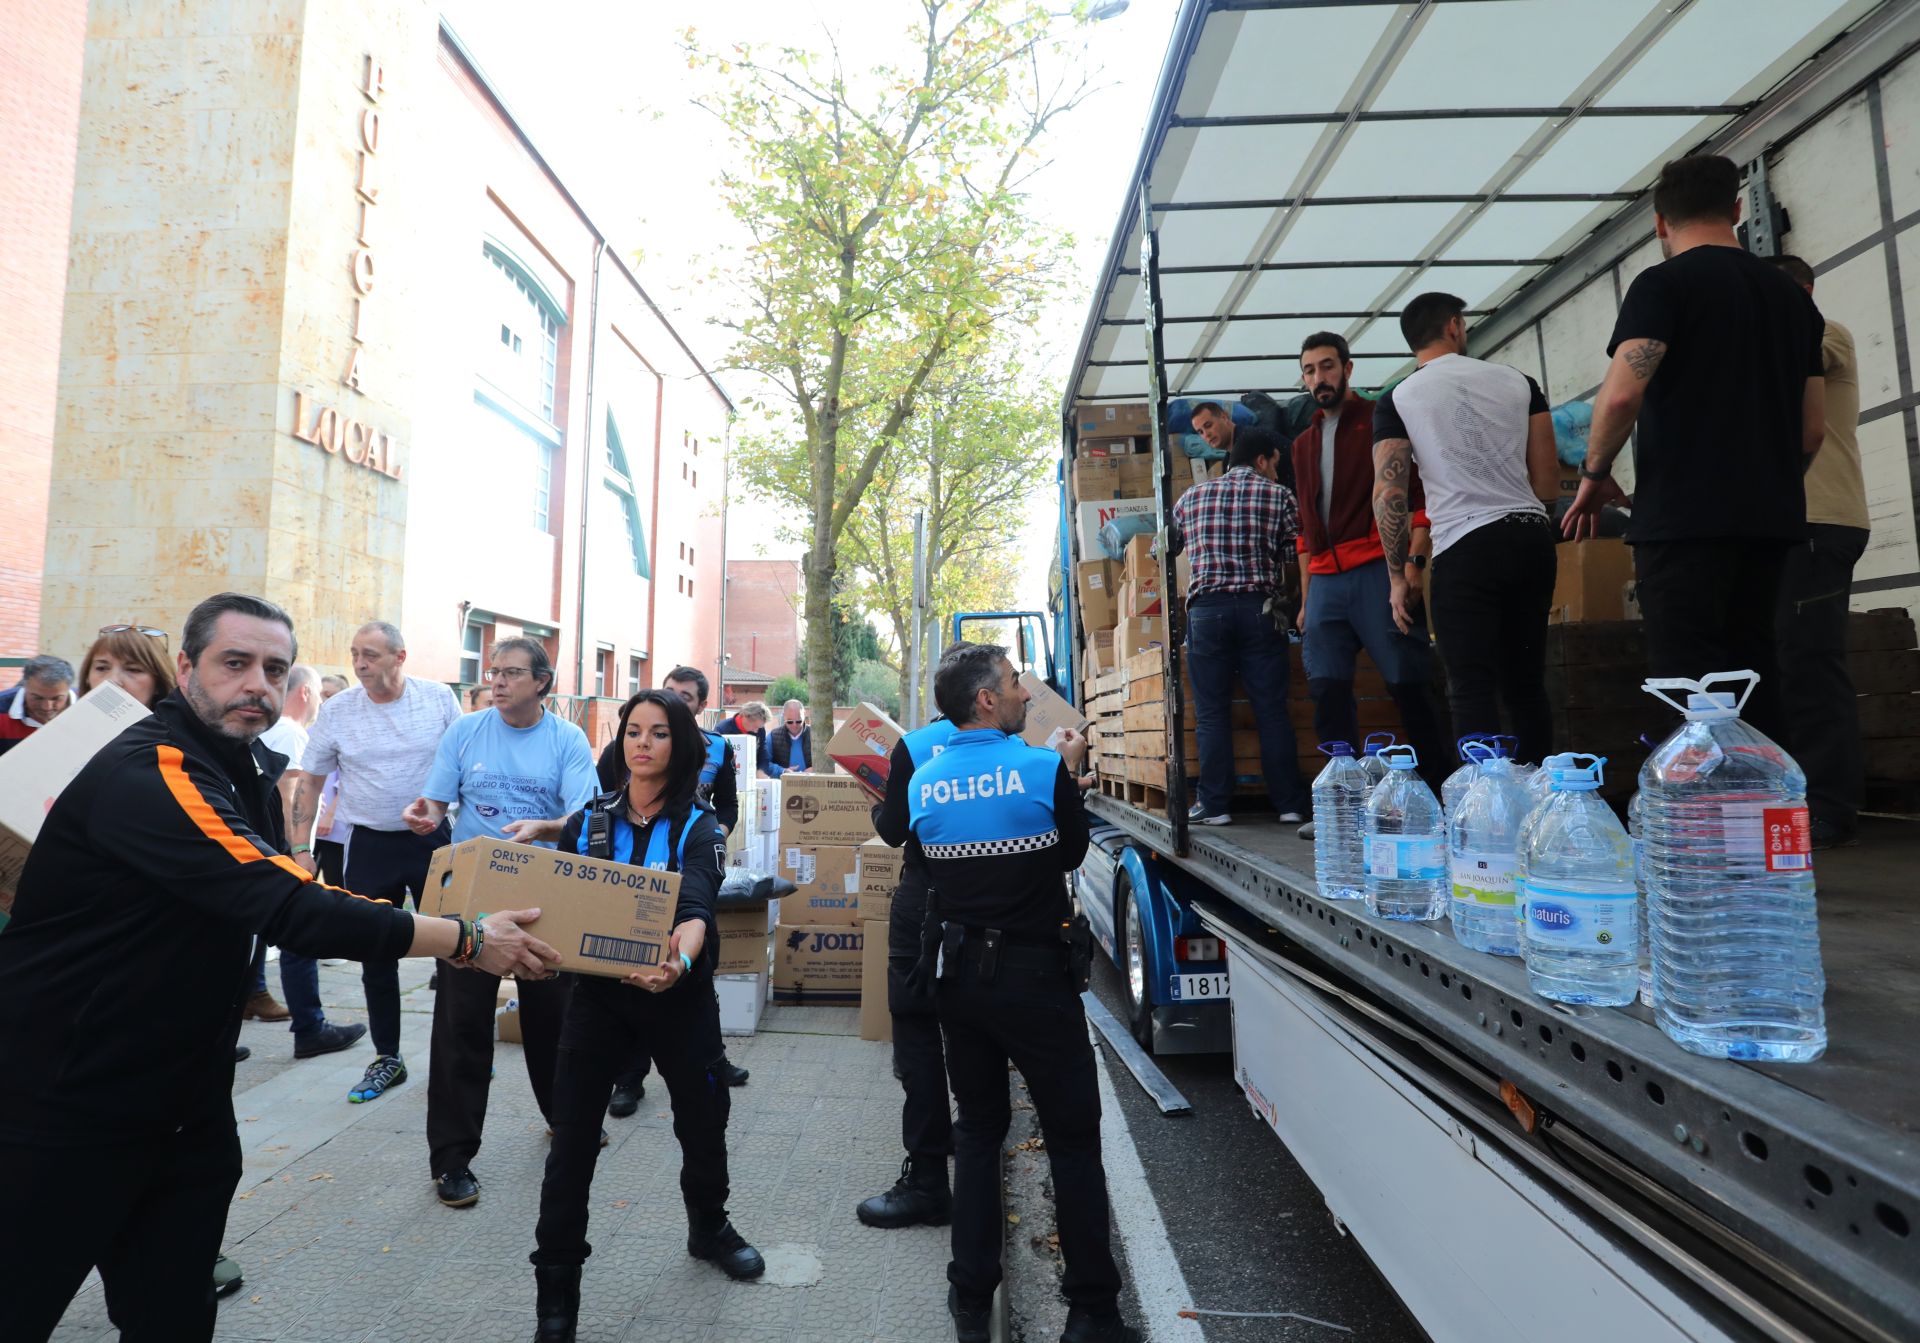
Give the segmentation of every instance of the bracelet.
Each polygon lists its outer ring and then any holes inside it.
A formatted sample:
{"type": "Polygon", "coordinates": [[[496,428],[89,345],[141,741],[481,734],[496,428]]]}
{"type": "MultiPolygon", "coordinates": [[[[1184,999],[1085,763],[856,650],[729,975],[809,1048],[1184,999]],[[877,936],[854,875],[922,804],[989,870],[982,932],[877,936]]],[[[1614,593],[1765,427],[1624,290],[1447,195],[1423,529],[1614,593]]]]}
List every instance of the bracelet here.
{"type": "Polygon", "coordinates": [[[693,962],[689,956],[683,951],[676,953],[683,965],[683,969],[685,973],[690,973],[693,968],[693,962]]]}
{"type": "Polygon", "coordinates": [[[484,943],[484,933],[478,920],[470,920],[458,915],[445,915],[455,923],[458,931],[455,950],[446,959],[456,966],[469,966],[479,954],[484,943]]]}
{"type": "Polygon", "coordinates": [[[312,851],[312,846],[306,843],[302,843],[293,847],[291,853],[296,856],[303,853],[307,853],[312,851]]]}

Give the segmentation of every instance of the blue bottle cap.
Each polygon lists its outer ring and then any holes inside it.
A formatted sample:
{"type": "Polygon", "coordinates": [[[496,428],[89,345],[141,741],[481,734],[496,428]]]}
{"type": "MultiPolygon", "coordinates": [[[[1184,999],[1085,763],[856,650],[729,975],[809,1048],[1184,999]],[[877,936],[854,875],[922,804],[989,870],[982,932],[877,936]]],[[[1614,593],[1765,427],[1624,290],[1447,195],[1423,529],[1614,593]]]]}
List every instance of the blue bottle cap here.
{"type": "Polygon", "coordinates": [[[1605,757],[1575,753],[1567,753],[1554,759],[1551,777],[1551,788],[1556,791],[1577,792],[1594,791],[1601,787],[1604,781],[1605,757]],[[1583,766],[1580,761],[1590,762],[1583,766]]]}
{"type": "Polygon", "coordinates": [[[1354,755],[1352,745],[1345,741],[1320,742],[1318,749],[1324,754],[1333,758],[1343,757],[1350,758],[1354,755]]]}

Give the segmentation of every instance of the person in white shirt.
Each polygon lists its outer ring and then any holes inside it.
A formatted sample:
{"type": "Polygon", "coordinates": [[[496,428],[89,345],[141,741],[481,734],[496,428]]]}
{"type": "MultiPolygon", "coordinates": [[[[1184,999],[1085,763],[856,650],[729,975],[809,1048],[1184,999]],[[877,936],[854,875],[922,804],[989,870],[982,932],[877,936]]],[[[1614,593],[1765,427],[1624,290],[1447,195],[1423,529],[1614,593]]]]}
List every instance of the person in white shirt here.
{"type": "MultiPolygon", "coordinates": [[[[293,835],[307,835],[316,819],[326,776],[338,769],[341,780],[334,817],[353,826],[342,878],[349,891],[403,908],[410,892],[418,908],[433,851],[449,842],[449,831],[444,819],[426,835],[411,830],[404,813],[422,791],[444,731],[460,716],[458,704],[448,687],[405,675],[406,647],[400,631],[390,623],[376,620],[357,630],[349,650],[360,685],[324,701],[307,743],[292,814],[293,835]]],[[[401,1028],[397,961],[363,962],[362,975],[375,1058],[347,1098],[353,1102],[371,1101],[408,1078],[401,1047],[401,1028]]],[[[294,860],[312,873],[317,863],[308,840],[292,840],[294,860]]]]}

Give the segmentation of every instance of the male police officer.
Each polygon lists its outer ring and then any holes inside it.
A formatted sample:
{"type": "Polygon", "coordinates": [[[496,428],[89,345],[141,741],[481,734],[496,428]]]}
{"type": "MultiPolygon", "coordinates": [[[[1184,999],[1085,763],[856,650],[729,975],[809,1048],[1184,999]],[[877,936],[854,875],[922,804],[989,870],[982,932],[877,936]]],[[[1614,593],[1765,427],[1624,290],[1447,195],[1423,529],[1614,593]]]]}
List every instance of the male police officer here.
{"type": "MultiPolygon", "coordinates": [[[[953,1210],[946,1162],[953,1149],[948,1083],[938,1019],[929,996],[909,992],[905,983],[919,952],[929,887],[925,858],[910,829],[910,781],[916,771],[944,750],[956,727],[944,716],[903,736],[891,753],[884,799],[873,813],[876,832],[888,845],[904,848],[900,883],[894,893],[888,928],[888,1005],[892,1020],[893,1067],[905,1093],[902,1116],[902,1141],[907,1155],[898,1181],[888,1190],[863,1201],[855,1210],[861,1223],[882,1228],[947,1224],[953,1210]]],[[[947,649],[943,663],[976,646],[962,641],[947,649]]]]}
{"type": "Polygon", "coordinates": [[[1081,864],[1090,834],[1075,776],[1085,756],[1084,738],[1063,733],[1057,754],[1020,741],[1028,697],[1000,646],[961,649],[942,661],[935,678],[935,701],[956,727],[944,750],[914,770],[909,791],[910,829],[924,852],[932,889],[916,985],[931,971],[935,1005],[945,1040],[947,1069],[958,1105],[949,1304],[962,1343],[986,1343],[991,1296],[1000,1279],[999,1152],[1011,1118],[1006,1068],[1010,1059],[1025,1078],[1042,1126],[1053,1179],[1069,1315],[1061,1343],[1119,1343],[1139,1336],[1120,1321],[1117,1303],[1121,1280],[1111,1249],[1106,1182],[1101,1160],[1095,1063],[1079,998],[1090,952],[1084,919],[1073,918],[1063,877],[1081,864]]]}

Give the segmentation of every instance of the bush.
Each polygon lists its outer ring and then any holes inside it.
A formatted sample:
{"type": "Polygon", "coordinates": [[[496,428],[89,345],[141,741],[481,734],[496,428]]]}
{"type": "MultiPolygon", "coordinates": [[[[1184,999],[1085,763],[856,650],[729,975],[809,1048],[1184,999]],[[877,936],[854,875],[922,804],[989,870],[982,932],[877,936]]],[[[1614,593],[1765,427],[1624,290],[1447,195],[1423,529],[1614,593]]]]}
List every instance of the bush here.
{"type": "Polygon", "coordinates": [[[899,712],[899,677],[878,661],[862,660],[857,663],[850,687],[850,699],[855,702],[866,702],[879,708],[897,719],[899,712]]]}
{"type": "Polygon", "coordinates": [[[809,699],[807,682],[799,676],[783,676],[776,679],[769,687],[767,693],[767,704],[777,726],[780,706],[790,699],[806,704],[809,699]]]}

